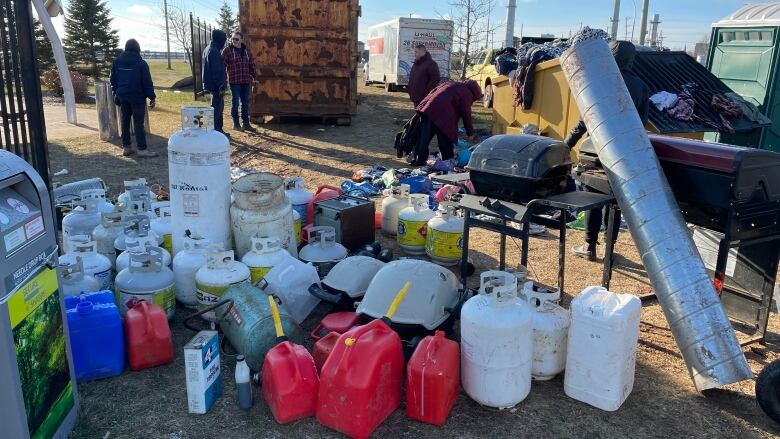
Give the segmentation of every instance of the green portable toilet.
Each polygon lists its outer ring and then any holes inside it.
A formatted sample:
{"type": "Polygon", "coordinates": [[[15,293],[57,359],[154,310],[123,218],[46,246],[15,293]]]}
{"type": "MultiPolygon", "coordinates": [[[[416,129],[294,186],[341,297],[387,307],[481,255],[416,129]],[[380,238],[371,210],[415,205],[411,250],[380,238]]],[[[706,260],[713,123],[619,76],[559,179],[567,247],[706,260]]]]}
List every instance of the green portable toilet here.
{"type": "Polygon", "coordinates": [[[757,106],[759,111],[768,117],[772,125],[741,133],[720,133],[713,139],[724,143],[760,148],[780,152],[780,91],[778,87],[778,78],[780,18],[780,2],[745,5],[731,15],[713,24],[707,68],[729,87],[749,102],[757,106]]]}

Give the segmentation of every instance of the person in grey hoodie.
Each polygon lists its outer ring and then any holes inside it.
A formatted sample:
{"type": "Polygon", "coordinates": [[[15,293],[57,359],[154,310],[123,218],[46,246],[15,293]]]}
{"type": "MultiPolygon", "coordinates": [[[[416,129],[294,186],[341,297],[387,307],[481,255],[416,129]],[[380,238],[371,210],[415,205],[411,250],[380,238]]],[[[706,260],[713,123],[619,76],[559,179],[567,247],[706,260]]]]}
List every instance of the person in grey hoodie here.
{"type": "Polygon", "coordinates": [[[214,122],[215,130],[227,135],[223,130],[224,96],[228,88],[226,71],[224,62],[222,58],[221,53],[227,39],[226,33],[221,30],[216,29],[212,31],[210,44],[205,49],[203,55],[203,65],[202,72],[203,88],[211,94],[211,105],[214,110],[214,122]]]}
{"type": "Polygon", "coordinates": [[[110,77],[110,82],[115,102],[121,108],[121,134],[124,156],[129,156],[136,153],[132,148],[130,132],[130,121],[133,121],[139,157],[157,157],[157,152],[147,150],[145,127],[146,98],[150,99],[149,108],[154,108],[156,96],[148,64],[141,58],[139,42],[130,38],[126,43],[124,51],[113,61],[110,77]]]}

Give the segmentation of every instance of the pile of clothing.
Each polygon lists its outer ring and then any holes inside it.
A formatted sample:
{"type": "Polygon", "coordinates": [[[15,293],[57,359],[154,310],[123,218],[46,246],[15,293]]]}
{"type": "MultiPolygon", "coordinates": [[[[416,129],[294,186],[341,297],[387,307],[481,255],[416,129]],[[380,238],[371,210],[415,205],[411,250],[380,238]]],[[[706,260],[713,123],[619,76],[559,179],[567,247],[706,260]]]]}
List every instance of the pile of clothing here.
{"type": "Polygon", "coordinates": [[[518,68],[508,76],[514,89],[514,100],[513,105],[527,110],[531,108],[533,101],[533,90],[535,70],[539,63],[560,57],[563,52],[572,46],[580,42],[592,39],[602,39],[609,42],[611,38],[608,33],[600,29],[591,29],[586,25],[569,40],[557,40],[543,44],[529,43],[524,44],[517,50],[518,68]]]}

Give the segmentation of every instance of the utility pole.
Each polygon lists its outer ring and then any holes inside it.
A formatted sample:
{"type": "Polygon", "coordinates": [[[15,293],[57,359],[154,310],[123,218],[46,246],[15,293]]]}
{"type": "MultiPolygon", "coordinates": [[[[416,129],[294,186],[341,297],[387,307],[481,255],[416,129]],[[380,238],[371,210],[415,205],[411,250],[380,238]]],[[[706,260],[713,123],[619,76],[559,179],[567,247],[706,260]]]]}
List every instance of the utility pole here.
{"type": "Polygon", "coordinates": [[[660,21],[660,15],[656,13],[653,17],[651,24],[650,40],[649,42],[651,47],[653,48],[657,47],[658,43],[658,26],[661,22],[660,21]]]}
{"type": "Polygon", "coordinates": [[[505,33],[505,47],[513,47],[514,30],[515,20],[516,4],[516,0],[509,0],[507,8],[506,35],[505,33]]]}
{"type": "Polygon", "coordinates": [[[625,35],[624,40],[628,40],[628,22],[629,18],[627,15],[625,18],[625,35]]]}
{"type": "Polygon", "coordinates": [[[642,9],[640,29],[639,42],[640,45],[644,45],[645,41],[645,37],[647,29],[648,12],[649,4],[649,0],[643,0],[643,5],[642,9]]]}
{"type": "Polygon", "coordinates": [[[613,39],[617,39],[618,29],[619,26],[620,0],[614,0],[614,8],[612,17],[610,21],[611,23],[611,30],[610,34],[613,39]]]}
{"type": "Polygon", "coordinates": [[[165,27],[166,33],[167,55],[167,69],[172,70],[171,60],[170,43],[169,26],[168,15],[167,0],[164,0],[164,7],[165,27]]]}

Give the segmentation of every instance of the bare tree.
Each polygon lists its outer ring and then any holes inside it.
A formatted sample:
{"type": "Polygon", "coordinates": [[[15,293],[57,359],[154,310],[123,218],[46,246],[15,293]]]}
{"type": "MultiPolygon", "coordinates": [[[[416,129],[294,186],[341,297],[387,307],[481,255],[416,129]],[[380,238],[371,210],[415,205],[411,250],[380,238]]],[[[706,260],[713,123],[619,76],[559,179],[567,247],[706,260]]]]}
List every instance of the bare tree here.
{"type": "MultiPolygon", "coordinates": [[[[448,4],[451,9],[450,18],[454,24],[453,47],[457,47],[459,52],[463,53],[463,59],[460,65],[460,77],[465,78],[467,69],[472,60],[485,48],[479,47],[479,42],[489,41],[489,37],[498,27],[490,24],[490,14],[494,7],[495,0],[451,0],[448,4]]],[[[446,18],[441,13],[439,17],[446,18]]]]}
{"type": "Polygon", "coordinates": [[[185,57],[191,68],[192,66],[192,58],[191,60],[192,48],[190,18],[189,14],[181,5],[168,3],[168,17],[171,39],[176,46],[185,52],[185,57]]]}

